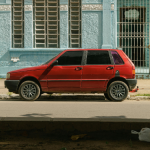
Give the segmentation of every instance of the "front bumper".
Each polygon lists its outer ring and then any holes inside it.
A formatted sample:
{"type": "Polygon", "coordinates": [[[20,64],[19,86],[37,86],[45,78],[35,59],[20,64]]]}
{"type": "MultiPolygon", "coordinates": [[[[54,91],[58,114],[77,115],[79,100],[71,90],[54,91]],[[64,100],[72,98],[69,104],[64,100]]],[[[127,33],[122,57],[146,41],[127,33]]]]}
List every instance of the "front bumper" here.
{"type": "Polygon", "coordinates": [[[127,82],[129,86],[129,91],[133,90],[135,87],[137,83],[137,80],[135,79],[126,79],[127,82]]]}
{"type": "Polygon", "coordinates": [[[8,88],[9,92],[17,92],[18,87],[20,80],[5,80],[4,84],[5,82],[5,88],[8,88]]]}

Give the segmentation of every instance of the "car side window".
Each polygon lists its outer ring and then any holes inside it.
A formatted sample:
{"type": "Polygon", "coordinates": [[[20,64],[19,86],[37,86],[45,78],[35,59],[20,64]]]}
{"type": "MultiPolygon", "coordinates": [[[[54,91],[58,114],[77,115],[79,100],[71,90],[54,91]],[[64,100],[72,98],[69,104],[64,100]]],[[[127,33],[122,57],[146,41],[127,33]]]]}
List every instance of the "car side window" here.
{"type": "Polygon", "coordinates": [[[63,54],[63,55],[58,58],[58,65],[81,65],[82,59],[83,51],[68,51],[63,54]]]}
{"type": "Polygon", "coordinates": [[[111,63],[108,51],[88,51],[87,58],[87,63],[86,64],[100,65],[105,64],[103,65],[107,64],[111,64],[111,63]]]}
{"type": "Polygon", "coordinates": [[[117,64],[124,64],[123,60],[122,59],[119,54],[115,51],[111,51],[111,53],[113,57],[114,63],[117,64]]]}

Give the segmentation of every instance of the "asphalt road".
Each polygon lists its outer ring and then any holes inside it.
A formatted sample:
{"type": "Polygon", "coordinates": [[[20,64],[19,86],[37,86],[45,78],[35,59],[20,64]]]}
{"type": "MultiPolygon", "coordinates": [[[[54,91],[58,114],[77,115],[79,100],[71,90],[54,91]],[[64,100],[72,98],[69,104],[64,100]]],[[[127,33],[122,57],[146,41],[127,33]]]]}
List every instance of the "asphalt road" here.
{"type": "Polygon", "coordinates": [[[38,100],[40,101],[33,101],[9,100],[0,100],[0,121],[91,121],[112,122],[150,122],[150,102],[148,101],[131,101],[127,100],[122,102],[111,102],[103,100],[101,101],[92,100],[84,101],[80,100],[76,101],[72,100],[68,101],[57,100],[57,101],[50,100],[46,101],[38,100]]]}

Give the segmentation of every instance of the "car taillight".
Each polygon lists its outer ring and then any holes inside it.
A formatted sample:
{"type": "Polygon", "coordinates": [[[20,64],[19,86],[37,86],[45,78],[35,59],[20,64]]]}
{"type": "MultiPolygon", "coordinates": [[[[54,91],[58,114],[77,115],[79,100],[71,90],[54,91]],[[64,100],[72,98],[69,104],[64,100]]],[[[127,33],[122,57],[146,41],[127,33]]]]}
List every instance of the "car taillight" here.
{"type": "Polygon", "coordinates": [[[135,69],[132,69],[132,73],[134,79],[135,77],[135,69]]]}

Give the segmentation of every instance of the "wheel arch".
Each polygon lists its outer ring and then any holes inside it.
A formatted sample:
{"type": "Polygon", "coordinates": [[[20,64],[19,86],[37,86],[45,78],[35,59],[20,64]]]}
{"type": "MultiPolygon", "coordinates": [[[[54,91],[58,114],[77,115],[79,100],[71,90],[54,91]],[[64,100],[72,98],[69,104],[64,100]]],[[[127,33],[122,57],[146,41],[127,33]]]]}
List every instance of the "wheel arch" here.
{"type": "Polygon", "coordinates": [[[40,83],[37,78],[36,78],[32,76],[29,76],[22,78],[19,83],[17,90],[18,91],[21,84],[25,81],[33,81],[39,85],[41,92],[42,92],[41,86],[40,83]]]}
{"type": "Polygon", "coordinates": [[[107,90],[110,84],[115,81],[121,81],[127,84],[128,88],[129,88],[128,82],[127,82],[125,78],[119,77],[115,77],[110,80],[109,81],[107,84],[107,89],[105,90],[107,90]]]}

